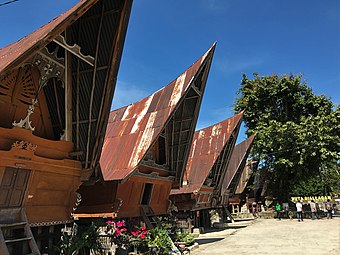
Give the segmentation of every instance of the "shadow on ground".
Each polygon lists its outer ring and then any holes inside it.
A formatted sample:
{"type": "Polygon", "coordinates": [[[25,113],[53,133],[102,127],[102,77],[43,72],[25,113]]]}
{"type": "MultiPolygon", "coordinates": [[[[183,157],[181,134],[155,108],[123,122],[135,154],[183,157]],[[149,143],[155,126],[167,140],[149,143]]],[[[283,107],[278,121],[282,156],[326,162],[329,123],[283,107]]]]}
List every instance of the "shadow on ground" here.
{"type": "Polygon", "coordinates": [[[246,218],[242,219],[243,218],[239,219],[234,219],[234,222],[238,222],[247,221],[252,221],[255,219],[253,218],[246,218]]]}
{"type": "Polygon", "coordinates": [[[248,226],[229,226],[225,229],[239,229],[247,227],[248,226]]]}
{"type": "Polygon", "coordinates": [[[200,245],[204,244],[211,243],[223,240],[225,238],[209,238],[199,239],[199,238],[194,240],[200,245]]]}

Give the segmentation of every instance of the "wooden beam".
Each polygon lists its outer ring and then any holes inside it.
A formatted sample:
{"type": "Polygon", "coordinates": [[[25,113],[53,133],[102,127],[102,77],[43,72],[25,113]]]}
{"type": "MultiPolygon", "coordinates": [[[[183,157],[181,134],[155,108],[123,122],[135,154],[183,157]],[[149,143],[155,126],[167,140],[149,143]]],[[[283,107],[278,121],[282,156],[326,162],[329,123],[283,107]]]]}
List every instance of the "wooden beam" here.
{"type": "MultiPolygon", "coordinates": [[[[105,9],[104,4],[104,2],[102,2],[102,14],[100,20],[97,37],[96,42],[96,49],[94,63],[94,70],[92,80],[92,85],[90,101],[89,110],[89,122],[91,122],[92,118],[92,114],[93,100],[95,87],[96,79],[97,66],[98,60],[98,56],[100,47],[100,40],[102,27],[104,10],[105,9]]],[[[85,168],[88,168],[89,152],[90,148],[91,128],[91,124],[89,124],[88,127],[88,135],[87,142],[86,151],[85,168]]]]}
{"type": "MultiPolygon", "coordinates": [[[[78,73],[82,75],[83,74],[89,73],[93,72],[93,68],[89,68],[89,69],[80,70],[72,73],[72,75],[78,75],[78,73]]],[[[105,66],[97,67],[98,68],[95,70],[100,71],[107,69],[108,67],[106,64],[105,66]]]]}
{"type": "MultiPolygon", "coordinates": [[[[120,13],[119,20],[119,24],[116,30],[111,48],[110,59],[108,67],[108,71],[105,80],[105,85],[103,93],[106,96],[103,96],[101,101],[96,128],[96,134],[101,137],[105,136],[105,132],[108,118],[116,84],[117,77],[122,51],[118,50],[123,47],[125,35],[123,31],[127,29],[127,21],[129,17],[132,4],[132,0],[125,0],[124,4],[120,13]]],[[[100,169],[97,166],[98,159],[100,155],[101,149],[99,145],[103,143],[103,138],[96,140],[93,151],[91,168],[95,168],[95,176],[99,175],[98,170],[100,169]]]]}
{"type": "MultiPolygon", "coordinates": [[[[65,50],[65,133],[64,133],[66,142],[67,141],[72,141],[72,55],[69,51],[65,50]]],[[[64,33],[67,34],[67,31],[64,33]]]]}
{"type": "Polygon", "coordinates": [[[94,58],[91,56],[86,56],[81,53],[81,49],[79,45],[75,44],[72,46],[67,44],[66,40],[65,39],[62,35],[58,35],[53,41],[62,47],[69,53],[71,53],[88,64],[92,66],[94,66],[94,58]]]}

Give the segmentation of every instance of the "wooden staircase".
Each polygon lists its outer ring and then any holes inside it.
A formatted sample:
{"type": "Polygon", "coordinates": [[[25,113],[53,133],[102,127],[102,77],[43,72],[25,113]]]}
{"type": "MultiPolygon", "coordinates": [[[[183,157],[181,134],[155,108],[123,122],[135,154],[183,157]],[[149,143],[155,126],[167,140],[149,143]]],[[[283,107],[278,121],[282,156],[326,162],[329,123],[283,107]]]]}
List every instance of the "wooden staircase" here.
{"type": "Polygon", "coordinates": [[[224,211],[227,217],[232,223],[235,222],[233,217],[231,213],[229,211],[226,206],[223,206],[224,211]]]}
{"type": "Polygon", "coordinates": [[[157,227],[161,227],[160,222],[158,218],[154,213],[154,212],[150,206],[148,205],[141,205],[140,207],[141,215],[143,219],[146,224],[146,226],[150,229],[157,227]]]}
{"type": "Polygon", "coordinates": [[[29,225],[26,218],[25,209],[21,208],[8,208],[6,209],[0,209],[0,254],[3,255],[21,254],[26,255],[41,255],[33,236],[29,225]]]}

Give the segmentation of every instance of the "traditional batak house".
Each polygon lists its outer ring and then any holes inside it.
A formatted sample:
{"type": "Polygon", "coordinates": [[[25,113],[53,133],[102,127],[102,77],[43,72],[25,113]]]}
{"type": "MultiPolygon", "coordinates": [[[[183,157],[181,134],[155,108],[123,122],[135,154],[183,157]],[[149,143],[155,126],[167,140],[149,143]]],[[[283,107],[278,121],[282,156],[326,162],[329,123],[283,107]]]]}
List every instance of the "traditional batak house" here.
{"type": "Polygon", "coordinates": [[[169,193],[172,188],[179,188],[182,183],[182,179],[187,161],[202,98],[206,83],[215,47],[215,43],[205,54],[180,76],[165,87],[146,98],[138,102],[111,112],[104,142],[103,150],[100,161],[104,182],[90,187],[84,187],[80,190],[83,199],[77,211],[77,216],[89,217],[102,216],[111,216],[115,211],[120,218],[142,217],[148,226],[152,227],[151,216],[167,214],[169,205],[169,193]]]}
{"type": "MultiPolygon", "coordinates": [[[[42,27],[20,40],[6,47],[0,49],[0,212],[0,254],[40,254],[33,236],[32,232],[41,237],[46,232],[58,233],[60,224],[68,222],[77,198],[76,191],[83,180],[96,175],[104,136],[110,109],[131,8],[132,0],[82,0],[70,9],[42,27]],[[52,226],[47,229],[41,226],[52,226]],[[18,237],[15,233],[21,232],[18,237]]],[[[38,246],[46,247],[52,244],[38,241],[38,246]]]]}
{"type": "Polygon", "coordinates": [[[230,118],[211,126],[195,132],[189,158],[184,176],[183,187],[178,190],[172,189],[170,199],[179,212],[178,218],[194,218],[194,223],[195,227],[210,227],[210,221],[209,210],[217,206],[220,198],[223,181],[232,152],[235,145],[242,120],[243,112],[230,118]]]}
{"type": "Polygon", "coordinates": [[[224,206],[229,205],[233,208],[230,210],[234,213],[239,212],[240,208],[241,201],[241,197],[238,195],[235,196],[237,190],[242,193],[245,187],[246,180],[244,179],[249,178],[251,162],[246,166],[247,161],[255,136],[253,135],[239,144],[236,145],[233,151],[231,159],[227,169],[222,188],[222,192],[221,194],[223,198],[221,200],[224,206]]]}
{"type": "Polygon", "coordinates": [[[249,187],[253,182],[254,180],[253,171],[254,167],[257,163],[250,159],[248,159],[242,172],[240,178],[240,180],[236,188],[235,193],[233,196],[229,197],[228,202],[228,207],[229,211],[233,213],[244,212],[249,212],[249,206],[254,201],[251,201],[249,205],[249,200],[250,193],[253,193],[249,187]]]}

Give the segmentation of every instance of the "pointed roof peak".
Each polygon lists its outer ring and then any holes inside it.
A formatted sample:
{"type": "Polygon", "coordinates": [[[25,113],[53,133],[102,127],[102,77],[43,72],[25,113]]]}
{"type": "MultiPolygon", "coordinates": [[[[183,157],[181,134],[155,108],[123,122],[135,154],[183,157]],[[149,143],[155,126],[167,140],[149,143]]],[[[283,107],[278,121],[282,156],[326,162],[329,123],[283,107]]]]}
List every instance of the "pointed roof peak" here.
{"type": "Polygon", "coordinates": [[[236,126],[242,118],[243,116],[243,111],[239,113],[221,121],[217,123],[213,124],[209,126],[196,131],[197,132],[202,131],[218,126],[222,126],[229,123],[233,123],[235,128],[236,126]]]}
{"type": "Polygon", "coordinates": [[[234,182],[238,182],[238,180],[233,180],[237,174],[238,171],[239,173],[244,169],[240,169],[244,166],[244,163],[247,159],[251,149],[256,134],[253,134],[248,138],[244,140],[240,143],[235,146],[231,158],[224,181],[223,185],[223,189],[225,190],[230,188],[230,186],[234,186],[235,189],[238,184],[239,183],[234,183],[234,185],[230,185],[234,182]]]}
{"type": "Polygon", "coordinates": [[[161,93],[166,90],[170,87],[173,87],[174,83],[180,82],[177,86],[182,86],[179,89],[182,91],[186,89],[191,83],[191,82],[201,66],[202,66],[204,61],[211,57],[214,52],[216,45],[216,41],[207,51],[190,66],[181,74],[175,79],[173,80],[167,85],[159,89],[153,93],[149,96],[142,99],[136,102],[128,104],[128,105],[120,107],[120,108],[112,110],[111,113],[112,114],[117,111],[122,111],[120,110],[125,109],[134,105],[141,104],[142,104],[149,99],[155,96],[156,94],[161,93]],[[190,79],[188,79],[188,74],[190,75],[190,79]],[[185,79],[185,83],[184,81],[183,79],[185,79]]]}
{"type": "Polygon", "coordinates": [[[243,113],[239,113],[229,118],[210,126],[197,131],[195,133],[185,174],[188,185],[183,186],[183,188],[179,190],[172,190],[171,194],[190,193],[199,190],[208,176],[220,154],[222,153],[232,134],[235,130],[242,119],[243,113]]]}
{"type": "MultiPolygon", "coordinates": [[[[165,126],[168,120],[172,115],[182,100],[189,92],[190,88],[198,85],[193,82],[200,72],[209,71],[212,57],[214,52],[215,44],[209,50],[184,72],[166,86],[160,89],[149,96],[137,102],[113,111],[110,114],[100,163],[105,180],[121,180],[126,178],[133,173],[151,146],[156,140],[165,126]]],[[[201,98],[204,92],[206,79],[201,84],[200,88],[195,87],[195,91],[199,90],[198,98],[201,98]]],[[[193,110],[193,121],[197,116],[196,110],[193,110]]],[[[196,119],[193,124],[195,126],[196,119]]],[[[191,143],[191,137],[189,143],[191,143]]]]}
{"type": "Polygon", "coordinates": [[[10,44],[0,49],[0,73],[5,72],[10,68],[19,64],[31,56],[35,52],[37,47],[40,49],[44,47],[70,25],[85,13],[89,8],[95,4],[99,0],[81,0],[72,7],[31,33],[25,36],[17,41],[10,44]]]}

